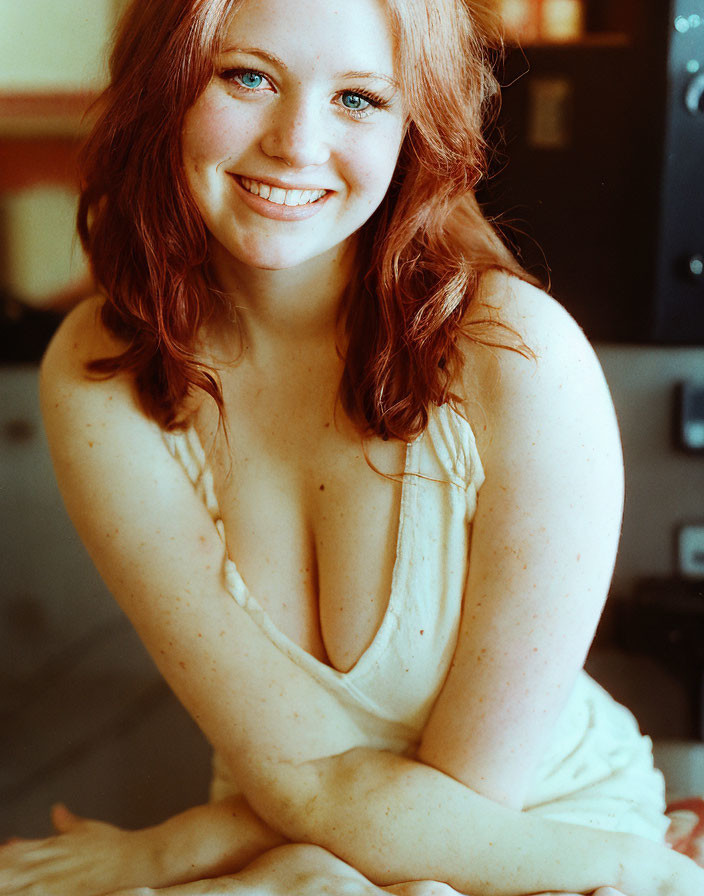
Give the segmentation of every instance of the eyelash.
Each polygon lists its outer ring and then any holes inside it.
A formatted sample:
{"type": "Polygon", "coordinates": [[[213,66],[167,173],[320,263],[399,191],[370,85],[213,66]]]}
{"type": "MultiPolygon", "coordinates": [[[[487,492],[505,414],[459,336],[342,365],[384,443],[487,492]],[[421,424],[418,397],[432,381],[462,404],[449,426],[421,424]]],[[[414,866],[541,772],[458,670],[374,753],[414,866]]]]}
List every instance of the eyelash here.
{"type": "MultiPolygon", "coordinates": [[[[362,89],[358,90],[346,90],[339,93],[339,97],[350,96],[359,97],[369,104],[365,109],[357,110],[342,106],[344,112],[355,120],[362,120],[371,114],[377,109],[385,109],[389,107],[390,103],[379,96],[367,90],[362,89]]],[[[255,69],[241,68],[224,69],[220,74],[220,78],[238,91],[245,93],[255,93],[258,88],[247,88],[236,79],[248,74],[255,75],[269,82],[269,78],[263,73],[255,69]]]]}

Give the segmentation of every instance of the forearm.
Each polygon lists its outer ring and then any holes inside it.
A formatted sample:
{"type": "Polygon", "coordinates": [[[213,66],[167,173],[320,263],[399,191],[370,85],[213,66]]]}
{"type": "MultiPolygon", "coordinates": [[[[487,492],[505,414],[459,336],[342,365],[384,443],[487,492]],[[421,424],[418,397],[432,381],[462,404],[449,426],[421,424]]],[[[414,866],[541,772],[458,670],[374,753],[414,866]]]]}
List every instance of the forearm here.
{"type": "Polygon", "coordinates": [[[686,879],[692,892],[703,892],[701,872],[664,848],[630,835],[614,834],[552,821],[501,807],[430,767],[391,754],[368,750],[354,750],[347,754],[281,772],[261,804],[261,813],[291,839],[315,843],[333,852],[379,885],[388,885],[400,880],[441,880],[460,892],[481,896],[507,896],[546,891],[591,892],[604,885],[618,886],[629,896],[689,892],[672,884],[674,879],[686,879]]]}
{"type": "Polygon", "coordinates": [[[205,804],[186,811],[156,826],[133,832],[135,843],[144,855],[150,879],[142,881],[142,885],[161,887],[237,872],[267,851],[286,843],[286,838],[272,829],[254,813],[243,797],[237,796],[214,803],[205,804]]]}

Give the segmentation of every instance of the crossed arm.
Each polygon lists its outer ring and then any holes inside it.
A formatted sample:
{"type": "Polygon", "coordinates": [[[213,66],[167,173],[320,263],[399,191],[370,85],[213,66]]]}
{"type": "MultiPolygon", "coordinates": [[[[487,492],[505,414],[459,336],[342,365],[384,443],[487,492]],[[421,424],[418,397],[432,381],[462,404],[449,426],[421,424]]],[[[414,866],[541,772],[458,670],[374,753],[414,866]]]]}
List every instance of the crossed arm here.
{"type": "MultiPolygon", "coordinates": [[[[79,333],[85,345],[86,309],[63,330],[44,365],[44,410],[58,475],[71,515],[100,570],[174,690],[242,782],[264,839],[274,837],[324,846],[380,886],[411,879],[442,880],[463,893],[511,896],[550,889],[589,892],[605,884],[618,885],[630,896],[704,892],[701,875],[691,863],[629,835],[614,835],[532,817],[517,811],[551,723],[559,713],[592,634],[607,586],[612,558],[598,559],[605,546],[599,530],[613,541],[618,524],[612,503],[603,526],[603,501],[619,482],[613,479],[614,462],[578,429],[559,439],[545,452],[548,411],[534,402],[557,402],[560,390],[552,383],[561,362],[546,365],[532,389],[517,402],[511,365],[504,364],[492,398],[494,446],[521,439],[518,451],[482,449],[488,476],[475,523],[472,564],[460,641],[453,668],[427,727],[416,761],[365,749],[362,738],[331,697],[281,654],[226,593],[219,578],[223,549],[205,510],[199,505],[185,476],[166,452],[158,430],[138,413],[126,382],[86,383],[73,346],[79,333]],[[563,507],[562,527],[540,517],[526,507],[563,507]],[[564,522],[565,488],[579,508],[584,523],[564,522]],[[542,495],[531,474],[560,461],[560,474],[540,478],[542,495]],[[538,693],[539,709],[524,697],[538,693]],[[585,464],[596,472],[583,483],[585,464]],[[500,428],[511,423],[511,440],[500,428]],[[574,456],[561,458],[566,443],[574,456]]],[[[577,371],[566,365],[568,404],[581,400],[580,414],[592,422],[594,382],[579,387],[580,374],[594,376],[590,366],[577,371]]]]}

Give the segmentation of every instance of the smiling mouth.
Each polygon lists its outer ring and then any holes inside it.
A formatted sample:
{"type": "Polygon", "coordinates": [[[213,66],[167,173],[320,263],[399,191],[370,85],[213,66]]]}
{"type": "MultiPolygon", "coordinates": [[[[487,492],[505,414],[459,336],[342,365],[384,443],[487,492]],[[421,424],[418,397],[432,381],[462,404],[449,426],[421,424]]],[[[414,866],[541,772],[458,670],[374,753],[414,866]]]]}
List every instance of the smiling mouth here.
{"type": "Polygon", "coordinates": [[[236,177],[242,187],[252,194],[268,201],[276,205],[294,207],[310,205],[318,201],[328,194],[328,190],[287,190],[240,176],[236,177]]]}

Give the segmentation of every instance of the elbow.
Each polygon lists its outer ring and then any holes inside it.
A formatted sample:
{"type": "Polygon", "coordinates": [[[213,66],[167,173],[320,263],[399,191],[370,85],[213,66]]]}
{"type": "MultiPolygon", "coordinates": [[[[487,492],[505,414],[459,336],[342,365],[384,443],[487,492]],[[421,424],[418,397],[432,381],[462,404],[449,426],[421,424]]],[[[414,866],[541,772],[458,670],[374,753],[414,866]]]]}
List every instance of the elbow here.
{"type": "Polygon", "coordinates": [[[320,828],[320,818],[325,809],[326,790],[323,771],[315,762],[295,763],[287,761],[274,761],[245,775],[241,785],[246,800],[255,813],[274,830],[290,841],[301,843],[315,843],[315,830],[320,828]]]}
{"type": "Polygon", "coordinates": [[[366,807],[376,793],[393,779],[397,771],[398,757],[366,748],[355,748],[342,754],[296,763],[279,761],[267,766],[266,771],[251,775],[243,786],[245,796],[252,809],[269,825],[288,840],[328,847],[328,835],[335,829],[345,805],[354,803],[358,812],[360,805],[366,807]]]}
{"type": "Polygon", "coordinates": [[[472,794],[502,808],[522,812],[526,807],[528,788],[524,780],[510,781],[503,769],[501,774],[483,774],[463,761],[458,767],[450,762],[442,762],[428,752],[424,751],[422,743],[416,756],[418,762],[441,773],[461,785],[472,794]]]}

